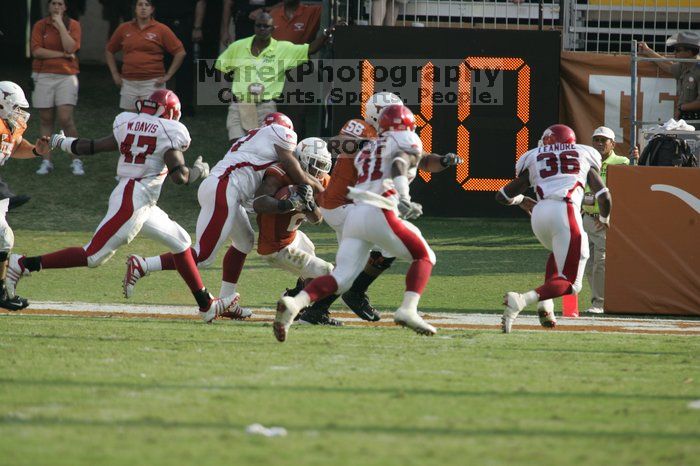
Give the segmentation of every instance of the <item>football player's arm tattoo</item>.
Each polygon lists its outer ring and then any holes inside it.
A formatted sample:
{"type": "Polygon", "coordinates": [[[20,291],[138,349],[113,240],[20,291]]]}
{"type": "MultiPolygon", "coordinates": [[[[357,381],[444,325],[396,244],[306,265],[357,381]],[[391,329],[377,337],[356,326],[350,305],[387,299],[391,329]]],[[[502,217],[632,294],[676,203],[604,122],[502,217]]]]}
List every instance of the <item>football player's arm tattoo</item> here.
{"type": "Polygon", "coordinates": [[[293,210],[293,206],[290,200],[279,200],[274,198],[275,193],[283,186],[280,179],[274,176],[265,176],[262,183],[256,192],[254,197],[253,206],[254,211],[259,214],[264,213],[270,213],[274,214],[279,213],[284,213],[293,210]]]}
{"type": "Polygon", "coordinates": [[[320,181],[304,171],[291,150],[282,148],[279,146],[275,145],[275,148],[278,158],[282,164],[285,171],[295,184],[307,184],[311,186],[315,192],[322,192],[324,189],[320,181]]]}

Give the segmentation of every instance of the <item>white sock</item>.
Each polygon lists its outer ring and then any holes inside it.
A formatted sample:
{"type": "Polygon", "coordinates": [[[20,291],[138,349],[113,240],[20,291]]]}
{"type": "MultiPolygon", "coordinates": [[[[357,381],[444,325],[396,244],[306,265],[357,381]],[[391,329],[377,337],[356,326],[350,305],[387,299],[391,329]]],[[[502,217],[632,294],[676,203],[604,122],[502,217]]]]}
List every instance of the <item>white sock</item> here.
{"type": "Polygon", "coordinates": [[[230,296],[236,293],[237,283],[233,283],[224,281],[222,279],[220,292],[218,297],[222,298],[230,296]]]}
{"type": "Polygon", "coordinates": [[[293,298],[298,305],[302,308],[309,306],[311,303],[310,297],[308,293],[303,290],[293,298]]]}
{"type": "Polygon", "coordinates": [[[162,270],[162,266],[160,258],[160,256],[153,256],[151,257],[147,257],[144,259],[146,263],[148,273],[149,272],[160,271],[162,270]]]}
{"type": "Polygon", "coordinates": [[[522,295],[528,305],[539,302],[539,297],[535,290],[531,290],[523,294],[522,295]]]}
{"type": "Polygon", "coordinates": [[[413,310],[417,312],[417,308],[421,295],[415,292],[407,291],[404,294],[403,303],[402,301],[401,307],[405,309],[413,310]]]}

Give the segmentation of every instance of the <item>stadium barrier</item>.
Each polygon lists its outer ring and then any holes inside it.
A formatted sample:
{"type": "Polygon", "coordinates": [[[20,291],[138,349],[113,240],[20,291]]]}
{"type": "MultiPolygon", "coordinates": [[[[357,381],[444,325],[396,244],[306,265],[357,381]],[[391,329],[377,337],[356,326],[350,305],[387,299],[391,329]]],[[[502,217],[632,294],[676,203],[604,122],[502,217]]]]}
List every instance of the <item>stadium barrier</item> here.
{"type": "Polygon", "coordinates": [[[613,196],[613,208],[611,228],[607,236],[606,278],[605,287],[605,313],[619,314],[700,315],[700,169],[667,167],[629,167],[617,165],[608,167],[607,180],[613,196]]]}

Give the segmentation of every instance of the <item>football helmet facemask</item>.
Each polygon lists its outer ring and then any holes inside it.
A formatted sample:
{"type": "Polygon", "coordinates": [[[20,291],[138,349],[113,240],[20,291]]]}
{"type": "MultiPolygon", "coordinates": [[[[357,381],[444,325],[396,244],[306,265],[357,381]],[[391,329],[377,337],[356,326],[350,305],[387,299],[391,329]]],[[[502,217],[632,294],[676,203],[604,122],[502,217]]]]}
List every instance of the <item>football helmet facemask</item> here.
{"type": "Polygon", "coordinates": [[[299,161],[302,169],[317,179],[321,179],[330,171],[332,164],[331,155],[327,148],[326,142],[319,138],[315,137],[310,137],[299,142],[295,150],[295,155],[299,161]]]}
{"type": "Polygon", "coordinates": [[[7,121],[9,125],[15,128],[26,125],[29,118],[30,114],[21,108],[28,108],[29,104],[21,87],[15,83],[10,81],[0,81],[0,118],[7,121]]]}

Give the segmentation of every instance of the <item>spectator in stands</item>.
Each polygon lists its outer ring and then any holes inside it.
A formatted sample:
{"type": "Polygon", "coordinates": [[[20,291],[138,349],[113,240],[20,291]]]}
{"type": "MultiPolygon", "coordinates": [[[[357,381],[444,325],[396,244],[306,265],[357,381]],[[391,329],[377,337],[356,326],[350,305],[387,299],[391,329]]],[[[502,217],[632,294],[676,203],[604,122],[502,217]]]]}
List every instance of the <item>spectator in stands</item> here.
{"type": "MultiPolygon", "coordinates": [[[[76,52],[80,49],[81,29],[79,22],[66,16],[66,0],[48,0],[49,16],[34,24],[31,37],[32,65],[32,76],[34,84],[34,90],[32,94],[32,104],[39,112],[41,136],[50,136],[54,131],[55,120],[66,135],[73,137],[78,135],[73,116],[74,109],[78,99],[78,78],[79,68],[76,52]]],[[[49,155],[45,155],[36,174],[45,175],[54,169],[49,155]]],[[[72,169],[73,175],[84,175],[82,160],[73,155],[72,169]]]]}
{"type": "Polygon", "coordinates": [[[109,25],[108,32],[108,41],[120,23],[130,21],[133,17],[133,8],[131,7],[132,1],[130,0],[99,0],[102,5],[102,16],[104,20],[108,21],[109,25]]]}
{"type": "Polygon", "coordinates": [[[272,16],[268,13],[262,11],[255,20],[255,35],[233,42],[217,59],[215,67],[225,73],[234,72],[231,84],[232,98],[227,117],[227,130],[231,143],[245,134],[248,130],[258,127],[267,113],[276,111],[275,99],[279,97],[282,92],[285,80],[285,71],[307,61],[310,55],[319,50],[332,34],[334,27],[325,30],[309,44],[293,44],[287,41],[278,41],[272,38],[274,23],[272,16]]]}
{"type": "Polygon", "coordinates": [[[398,15],[398,11],[399,7],[395,3],[405,3],[405,1],[389,0],[373,0],[371,3],[371,25],[376,26],[394,26],[398,15]]]}
{"type": "MultiPolygon", "coordinates": [[[[599,207],[594,193],[587,185],[582,206],[582,213],[583,227],[588,236],[590,257],[586,264],[585,272],[591,289],[591,307],[584,312],[598,314],[603,313],[605,272],[606,244],[607,227],[599,219],[599,207]]],[[[614,151],[615,143],[615,133],[608,127],[599,127],[594,132],[592,138],[592,146],[601,154],[602,162],[600,173],[602,180],[606,182],[607,166],[620,164],[629,165],[628,157],[616,155],[614,151]]]]}
{"type": "Polygon", "coordinates": [[[254,35],[254,22],[258,14],[266,8],[279,2],[276,0],[223,0],[222,11],[221,30],[220,34],[221,38],[221,43],[226,47],[236,40],[254,35]],[[234,25],[234,33],[232,34],[230,29],[230,25],[232,18],[234,25]]]}
{"type": "Polygon", "coordinates": [[[165,84],[175,73],[182,64],[186,54],[183,44],[167,26],[153,19],[154,8],[151,0],[136,0],[134,4],[135,18],[131,21],[121,24],[111,37],[106,47],[105,58],[115,84],[120,87],[120,108],[134,112],[136,100],[148,98],[155,90],[165,88],[165,84]],[[120,73],[117,67],[114,54],[122,50],[123,65],[120,73]],[[166,73],[164,63],[165,51],[173,55],[173,60],[166,73]]]}
{"type": "MultiPolygon", "coordinates": [[[[673,75],[677,82],[677,92],[678,104],[674,113],[674,119],[700,120],[700,91],[699,87],[700,77],[700,60],[698,64],[690,63],[654,62],[660,69],[673,75]]],[[[681,59],[700,59],[700,33],[692,31],[683,31],[678,34],[672,47],[676,58],[681,59]]],[[[639,42],[638,47],[639,54],[647,57],[664,58],[654,51],[644,42],[639,42]]],[[[670,40],[675,39],[671,36],[670,40]]]]}
{"type": "MultiPolygon", "coordinates": [[[[182,43],[188,58],[186,62],[178,68],[174,76],[176,92],[180,99],[182,107],[182,115],[189,116],[194,116],[194,89],[195,85],[194,76],[195,65],[194,60],[201,57],[195,57],[193,45],[201,43],[203,36],[202,28],[207,4],[206,0],[153,0],[156,10],[155,17],[171,29],[182,43]]],[[[166,59],[166,65],[171,60],[166,59]]]]}
{"type": "MultiPolygon", "coordinates": [[[[311,5],[301,4],[300,0],[286,0],[276,5],[270,10],[275,26],[272,37],[279,41],[283,40],[298,44],[310,43],[317,35],[319,28],[322,8],[320,4],[311,5]]],[[[298,102],[291,101],[284,104],[278,105],[278,110],[286,115],[293,121],[295,130],[300,140],[306,138],[306,114],[307,106],[298,102]]],[[[291,95],[297,85],[292,83],[286,83],[283,95],[291,95]]],[[[292,71],[292,76],[296,72],[292,71]]]]}

